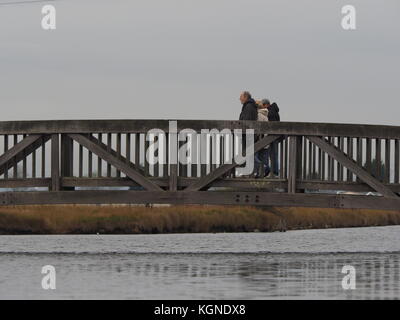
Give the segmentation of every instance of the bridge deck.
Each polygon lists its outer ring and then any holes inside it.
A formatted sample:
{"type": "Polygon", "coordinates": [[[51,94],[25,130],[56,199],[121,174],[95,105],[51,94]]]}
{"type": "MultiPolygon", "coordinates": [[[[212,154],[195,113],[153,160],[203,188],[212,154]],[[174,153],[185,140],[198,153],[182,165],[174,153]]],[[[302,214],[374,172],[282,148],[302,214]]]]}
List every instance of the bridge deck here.
{"type": "Polygon", "coordinates": [[[366,125],[312,123],[188,120],[64,120],[60,121],[28,121],[0,122],[0,205],[71,203],[145,203],[198,204],[253,205],[270,206],[300,206],[346,208],[400,209],[400,127],[366,125]],[[272,179],[257,179],[238,175],[238,168],[244,164],[245,159],[239,158],[232,162],[232,153],[238,145],[235,140],[239,141],[246,129],[253,129],[255,135],[254,152],[264,149],[273,143],[277,145],[279,164],[279,175],[272,179]]]}

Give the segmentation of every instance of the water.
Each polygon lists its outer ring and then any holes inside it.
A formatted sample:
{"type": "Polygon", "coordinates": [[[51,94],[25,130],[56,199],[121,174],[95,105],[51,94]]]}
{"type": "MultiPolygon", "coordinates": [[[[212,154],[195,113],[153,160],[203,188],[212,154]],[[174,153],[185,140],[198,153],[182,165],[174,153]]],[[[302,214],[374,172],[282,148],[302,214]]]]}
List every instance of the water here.
{"type": "Polygon", "coordinates": [[[273,233],[134,235],[8,236],[0,236],[0,299],[398,299],[400,295],[400,226],[387,227],[293,231],[284,233],[273,233]],[[53,265],[56,270],[56,290],[43,290],[41,269],[45,265],[53,265]],[[345,265],[352,265],[356,271],[356,290],[343,290],[342,280],[345,275],[340,272],[345,265]]]}

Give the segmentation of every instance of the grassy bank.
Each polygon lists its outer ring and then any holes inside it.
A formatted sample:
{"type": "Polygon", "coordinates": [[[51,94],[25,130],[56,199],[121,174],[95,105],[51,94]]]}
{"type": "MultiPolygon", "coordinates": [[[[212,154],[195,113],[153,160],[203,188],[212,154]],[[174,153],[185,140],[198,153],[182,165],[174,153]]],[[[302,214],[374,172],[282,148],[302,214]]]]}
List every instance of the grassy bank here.
{"type": "Polygon", "coordinates": [[[265,208],[214,206],[189,206],[157,207],[151,208],[132,206],[84,206],[80,205],[58,206],[32,206],[0,207],[0,234],[119,234],[168,233],[195,232],[251,232],[256,231],[265,232],[278,231],[284,229],[290,230],[301,229],[375,226],[396,225],[400,224],[400,211],[355,210],[337,209],[283,208],[265,208]]]}

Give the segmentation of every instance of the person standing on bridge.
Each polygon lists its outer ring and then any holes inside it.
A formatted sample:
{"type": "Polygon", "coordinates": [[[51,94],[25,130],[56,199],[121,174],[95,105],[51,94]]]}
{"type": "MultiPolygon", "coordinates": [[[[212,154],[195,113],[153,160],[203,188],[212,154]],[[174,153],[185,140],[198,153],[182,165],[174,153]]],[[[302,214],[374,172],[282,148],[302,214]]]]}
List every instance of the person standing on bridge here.
{"type": "Polygon", "coordinates": [[[256,103],[249,92],[245,91],[241,93],[240,97],[240,101],[243,105],[239,120],[246,120],[257,121],[258,115],[258,108],[256,103]]]}
{"type": "MultiPolygon", "coordinates": [[[[266,174],[268,178],[272,178],[275,176],[279,176],[278,150],[278,141],[274,141],[267,150],[267,163],[266,174]],[[268,158],[270,159],[271,163],[271,168],[269,168],[268,163],[268,158]],[[269,172],[272,171],[271,173],[269,172]]],[[[264,99],[261,101],[261,105],[268,110],[268,121],[280,121],[279,107],[278,106],[275,102],[271,104],[269,100],[268,99],[264,99]]]]}
{"type": "MultiPolygon", "coordinates": [[[[239,120],[244,120],[257,121],[258,117],[258,107],[256,102],[248,91],[243,91],[241,94],[239,99],[243,106],[239,117],[239,120]]],[[[244,133],[242,136],[242,152],[247,149],[246,148],[246,136],[244,133]]],[[[254,167],[257,167],[257,162],[255,158],[254,161],[254,167]]],[[[256,136],[255,139],[256,141],[256,136]]]]}
{"type": "MultiPolygon", "coordinates": [[[[262,149],[256,153],[254,159],[255,159],[254,176],[257,180],[257,178],[262,178],[268,175],[270,171],[269,163],[268,150],[267,148],[262,149]]],[[[262,101],[256,101],[258,108],[258,121],[262,121],[265,122],[269,121],[268,118],[268,109],[262,103],[262,101]]]]}

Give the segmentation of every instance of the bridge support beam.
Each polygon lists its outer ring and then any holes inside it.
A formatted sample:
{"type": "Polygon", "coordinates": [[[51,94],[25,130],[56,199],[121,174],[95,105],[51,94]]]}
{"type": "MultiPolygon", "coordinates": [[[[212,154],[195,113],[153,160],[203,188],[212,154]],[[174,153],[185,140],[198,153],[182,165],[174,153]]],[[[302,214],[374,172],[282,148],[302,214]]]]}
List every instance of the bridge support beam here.
{"type": "Polygon", "coordinates": [[[121,156],[117,157],[109,153],[105,147],[98,140],[93,137],[89,138],[79,134],[69,134],[70,137],[92,152],[124,173],[130,178],[148,190],[159,191],[163,191],[160,187],[145,177],[130,165],[127,163],[126,159],[121,156]]]}
{"type": "Polygon", "coordinates": [[[395,193],[378,180],[371,175],[361,166],[356,163],[351,159],[347,157],[347,155],[340,150],[330,144],[323,139],[319,137],[311,136],[306,137],[313,143],[329,154],[331,156],[348,169],[352,171],[357,177],[366,183],[379,193],[386,197],[399,198],[395,193]]]}
{"type": "Polygon", "coordinates": [[[163,191],[159,192],[149,191],[118,191],[102,190],[82,191],[25,192],[17,192],[13,193],[9,192],[0,193],[0,205],[59,204],[144,204],[148,203],[159,204],[185,205],[190,204],[227,205],[256,206],[289,207],[309,207],[332,208],[340,208],[344,209],[349,208],[387,210],[397,210],[400,206],[400,198],[390,198],[371,196],[339,195],[313,194],[297,194],[262,192],[235,192],[215,191],[205,192],[201,191],[191,192],[178,192],[163,191]]]}

